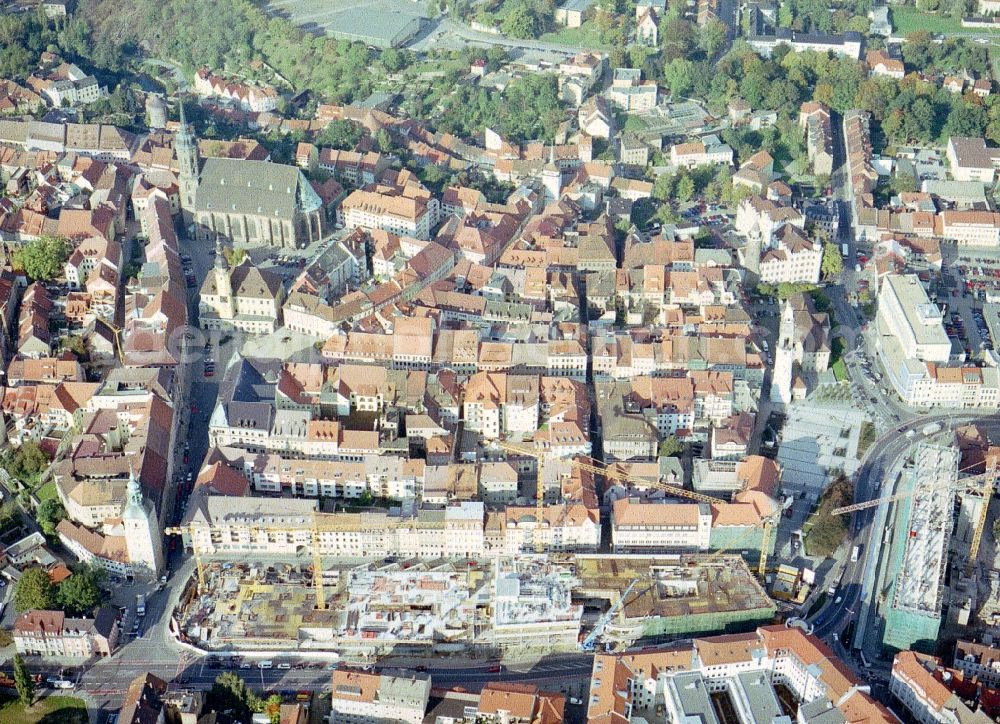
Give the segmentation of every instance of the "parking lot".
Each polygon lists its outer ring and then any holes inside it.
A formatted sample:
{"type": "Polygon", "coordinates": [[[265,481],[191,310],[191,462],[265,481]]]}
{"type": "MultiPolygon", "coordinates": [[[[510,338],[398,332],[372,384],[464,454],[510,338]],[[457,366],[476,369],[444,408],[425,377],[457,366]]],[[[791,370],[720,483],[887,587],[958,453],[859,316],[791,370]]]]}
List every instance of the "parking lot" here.
{"type": "Polygon", "coordinates": [[[945,332],[965,351],[967,358],[976,358],[982,351],[993,351],[995,344],[987,324],[983,310],[984,304],[1000,300],[1000,256],[977,251],[977,253],[958,255],[944,267],[950,271],[942,272],[936,300],[944,313],[945,332]]]}

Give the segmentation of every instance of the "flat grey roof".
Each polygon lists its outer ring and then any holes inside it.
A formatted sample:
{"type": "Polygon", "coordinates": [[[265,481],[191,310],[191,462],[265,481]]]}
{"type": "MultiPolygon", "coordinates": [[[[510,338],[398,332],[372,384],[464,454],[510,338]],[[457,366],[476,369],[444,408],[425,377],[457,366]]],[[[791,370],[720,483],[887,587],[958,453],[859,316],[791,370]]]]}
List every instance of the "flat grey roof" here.
{"type": "Polygon", "coordinates": [[[700,672],[687,672],[678,674],[671,678],[670,683],[671,697],[676,704],[684,721],[698,721],[704,724],[720,724],[708,693],[704,679],[700,672]]]}
{"type": "Polygon", "coordinates": [[[923,324],[921,314],[922,310],[930,311],[930,306],[937,307],[931,303],[917,276],[912,274],[906,275],[889,275],[885,277],[885,281],[891,288],[897,298],[916,341],[919,345],[940,344],[950,344],[949,340],[942,324],[923,324]]]}

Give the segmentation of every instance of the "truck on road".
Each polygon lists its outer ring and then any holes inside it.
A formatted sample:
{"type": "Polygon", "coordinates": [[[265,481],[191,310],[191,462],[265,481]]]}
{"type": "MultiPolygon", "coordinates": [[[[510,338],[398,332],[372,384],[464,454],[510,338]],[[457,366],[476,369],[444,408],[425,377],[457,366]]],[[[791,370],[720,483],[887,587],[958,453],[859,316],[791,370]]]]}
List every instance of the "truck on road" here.
{"type": "Polygon", "coordinates": [[[857,545],[853,547],[851,557],[851,562],[857,562],[859,559],[861,547],[857,545]]]}
{"type": "Polygon", "coordinates": [[[145,615],[145,596],[142,594],[136,594],[136,615],[140,617],[145,615]]]}
{"type": "Polygon", "coordinates": [[[929,436],[941,431],[942,427],[941,423],[931,423],[922,427],[922,434],[925,436],[929,436]]]}

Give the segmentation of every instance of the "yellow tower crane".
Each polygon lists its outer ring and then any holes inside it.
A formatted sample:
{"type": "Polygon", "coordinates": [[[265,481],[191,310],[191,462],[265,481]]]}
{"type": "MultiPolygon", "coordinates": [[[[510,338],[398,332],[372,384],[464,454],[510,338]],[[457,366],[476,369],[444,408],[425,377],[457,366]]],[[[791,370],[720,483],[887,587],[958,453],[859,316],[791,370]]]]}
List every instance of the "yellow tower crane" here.
{"type": "Polygon", "coordinates": [[[194,543],[192,533],[197,527],[190,524],[181,526],[168,527],[164,529],[164,535],[173,535],[182,536],[186,534],[191,537],[193,556],[195,561],[196,567],[198,586],[198,594],[200,595],[205,591],[206,585],[203,561],[197,547],[194,543]]]}
{"type": "Polygon", "coordinates": [[[907,492],[899,493],[833,509],[830,515],[844,515],[864,510],[884,504],[897,502],[921,494],[939,490],[951,489],[955,491],[977,489],[982,496],[982,503],[976,520],[965,568],[966,575],[970,574],[977,558],[988,514],[988,508],[1000,474],[1000,449],[991,448],[986,460],[986,472],[974,475],[952,479],[917,487],[907,492]]]}

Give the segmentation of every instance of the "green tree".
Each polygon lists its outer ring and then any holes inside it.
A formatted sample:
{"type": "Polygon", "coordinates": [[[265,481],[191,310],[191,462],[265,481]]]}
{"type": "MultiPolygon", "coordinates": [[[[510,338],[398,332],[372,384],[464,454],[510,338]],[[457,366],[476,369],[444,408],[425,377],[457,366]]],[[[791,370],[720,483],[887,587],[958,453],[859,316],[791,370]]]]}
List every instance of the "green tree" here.
{"type": "Polygon", "coordinates": [[[379,59],[384,68],[390,72],[394,73],[404,69],[408,65],[409,59],[406,53],[395,48],[388,48],[382,51],[379,59]]]}
{"type": "Polygon", "coordinates": [[[501,30],[507,36],[520,39],[530,39],[537,38],[541,33],[541,25],[539,19],[528,5],[522,2],[513,7],[504,18],[501,24],[501,30]]]}
{"type": "Polygon", "coordinates": [[[59,345],[61,350],[72,352],[76,356],[78,360],[85,360],[89,357],[85,342],[82,336],[78,335],[67,335],[61,338],[59,345]]]}
{"type": "Polygon", "coordinates": [[[694,86],[694,64],[683,58],[674,58],[664,66],[664,80],[670,89],[672,96],[685,96],[691,91],[694,86]]]}
{"type": "Polygon", "coordinates": [[[943,132],[947,136],[978,136],[982,134],[988,122],[987,114],[981,106],[969,104],[963,100],[957,99],[947,117],[943,132]]]}
{"type": "Polygon", "coordinates": [[[832,242],[828,242],[824,245],[821,265],[821,269],[824,277],[828,278],[836,276],[843,272],[844,268],[844,261],[841,252],[836,243],[832,242]]]}
{"type": "Polygon", "coordinates": [[[662,440],[659,446],[659,457],[679,457],[683,451],[684,447],[682,443],[674,436],[672,435],[662,440]]]}
{"type": "Polygon", "coordinates": [[[82,616],[90,614],[103,601],[103,594],[99,585],[104,579],[104,571],[88,566],[81,566],[73,575],[61,582],[58,588],[56,597],[59,608],[72,615],[82,616]]]}
{"type": "Polygon", "coordinates": [[[206,706],[208,710],[224,712],[230,712],[237,721],[246,721],[250,719],[253,712],[259,711],[261,707],[260,698],[251,691],[244,680],[236,672],[225,672],[218,676],[207,696],[206,706]]]}
{"type": "Polygon", "coordinates": [[[364,134],[363,128],[351,121],[338,119],[330,122],[325,129],[316,135],[315,142],[318,146],[344,150],[353,150],[364,134]]]}
{"type": "Polygon", "coordinates": [[[680,202],[685,203],[691,200],[695,192],[695,186],[694,181],[690,175],[684,174],[677,183],[676,192],[676,197],[680,202]]]}
{"type": "Polygon", "coordinates": [[[16,611],[21,612],[38,609],[45,610],[53,609],[56,602],[55,589],[46,571],[39,567],[33,566],[25,570],[16,584],[14,602],[16,611]]]}
{"type": "Polygon", "coordinates": [[[676,180],[676,176],[664,173],[657,176],[651,194],[653,198],[659,201],[666,201],[673,198],[676,180]]]}
{"type": "Polygon", "coordinates": [[[384,128],[379,128],[375,135],[375,144],[379,151],[383,153],[387,153],[391,151],[393,147],[391,137],[387,130],[384,128]]]}
{"type": "Polygon", "coordinates": [[[45,470],[49,463],[49,459],[36,442],[32,441],[26,441],[12,451],[8,449],[0,459],[0,463],[11,476],[23,482],[32,482],[45,470]]]}
{"type": "Polygon", "coordinates": [[[55,534],[55,529],[59,522],[66,517],[66,512],[62,504],[58,499],[52,498],[47,498],[41,502],[36,511],[35,517],[44,534],[51,537],[55,534]]]}
{"type": "Polygon", "coordinates": [[[283,700],[279,694],[273,694],[261,703],[261,712],[270,717],[271,724],[280,724],[280,708],[283,700]]]}
{"type": "Polygon", "coordinates": [[[14,657],[13,668],[15,687],[17,691],[19,700],[25,707],[29,706],[33,703],[35,695],[35,688],[34,681],[20,653],[16,653],[14,657]]]}
{"type": "Polygon", "coordinates": [[[725,45],[728,35],[728,30],[725,24],[715,18],[711,18],[702,26],[698,34],[698,47],[705,51],[706,55],[710,59],[714,58],[717,52],[725,45]]]}
{"type": "Polygon", "coordinates": [[[223,251],[227,262],[231,268],[241,265],[245,259],[247,254],[245,248],[227,247],[223,251]]]}
{"type": "Polygon", "coordinates": [[[48,281],[54,279],[62,272],[64,264],[69,257],[71,249],[67,240],[61,237],[46,235],[29,242],[15,251],[13,261],[15,267],[22,270],[31,278],[35,280],[48,281]]]}

